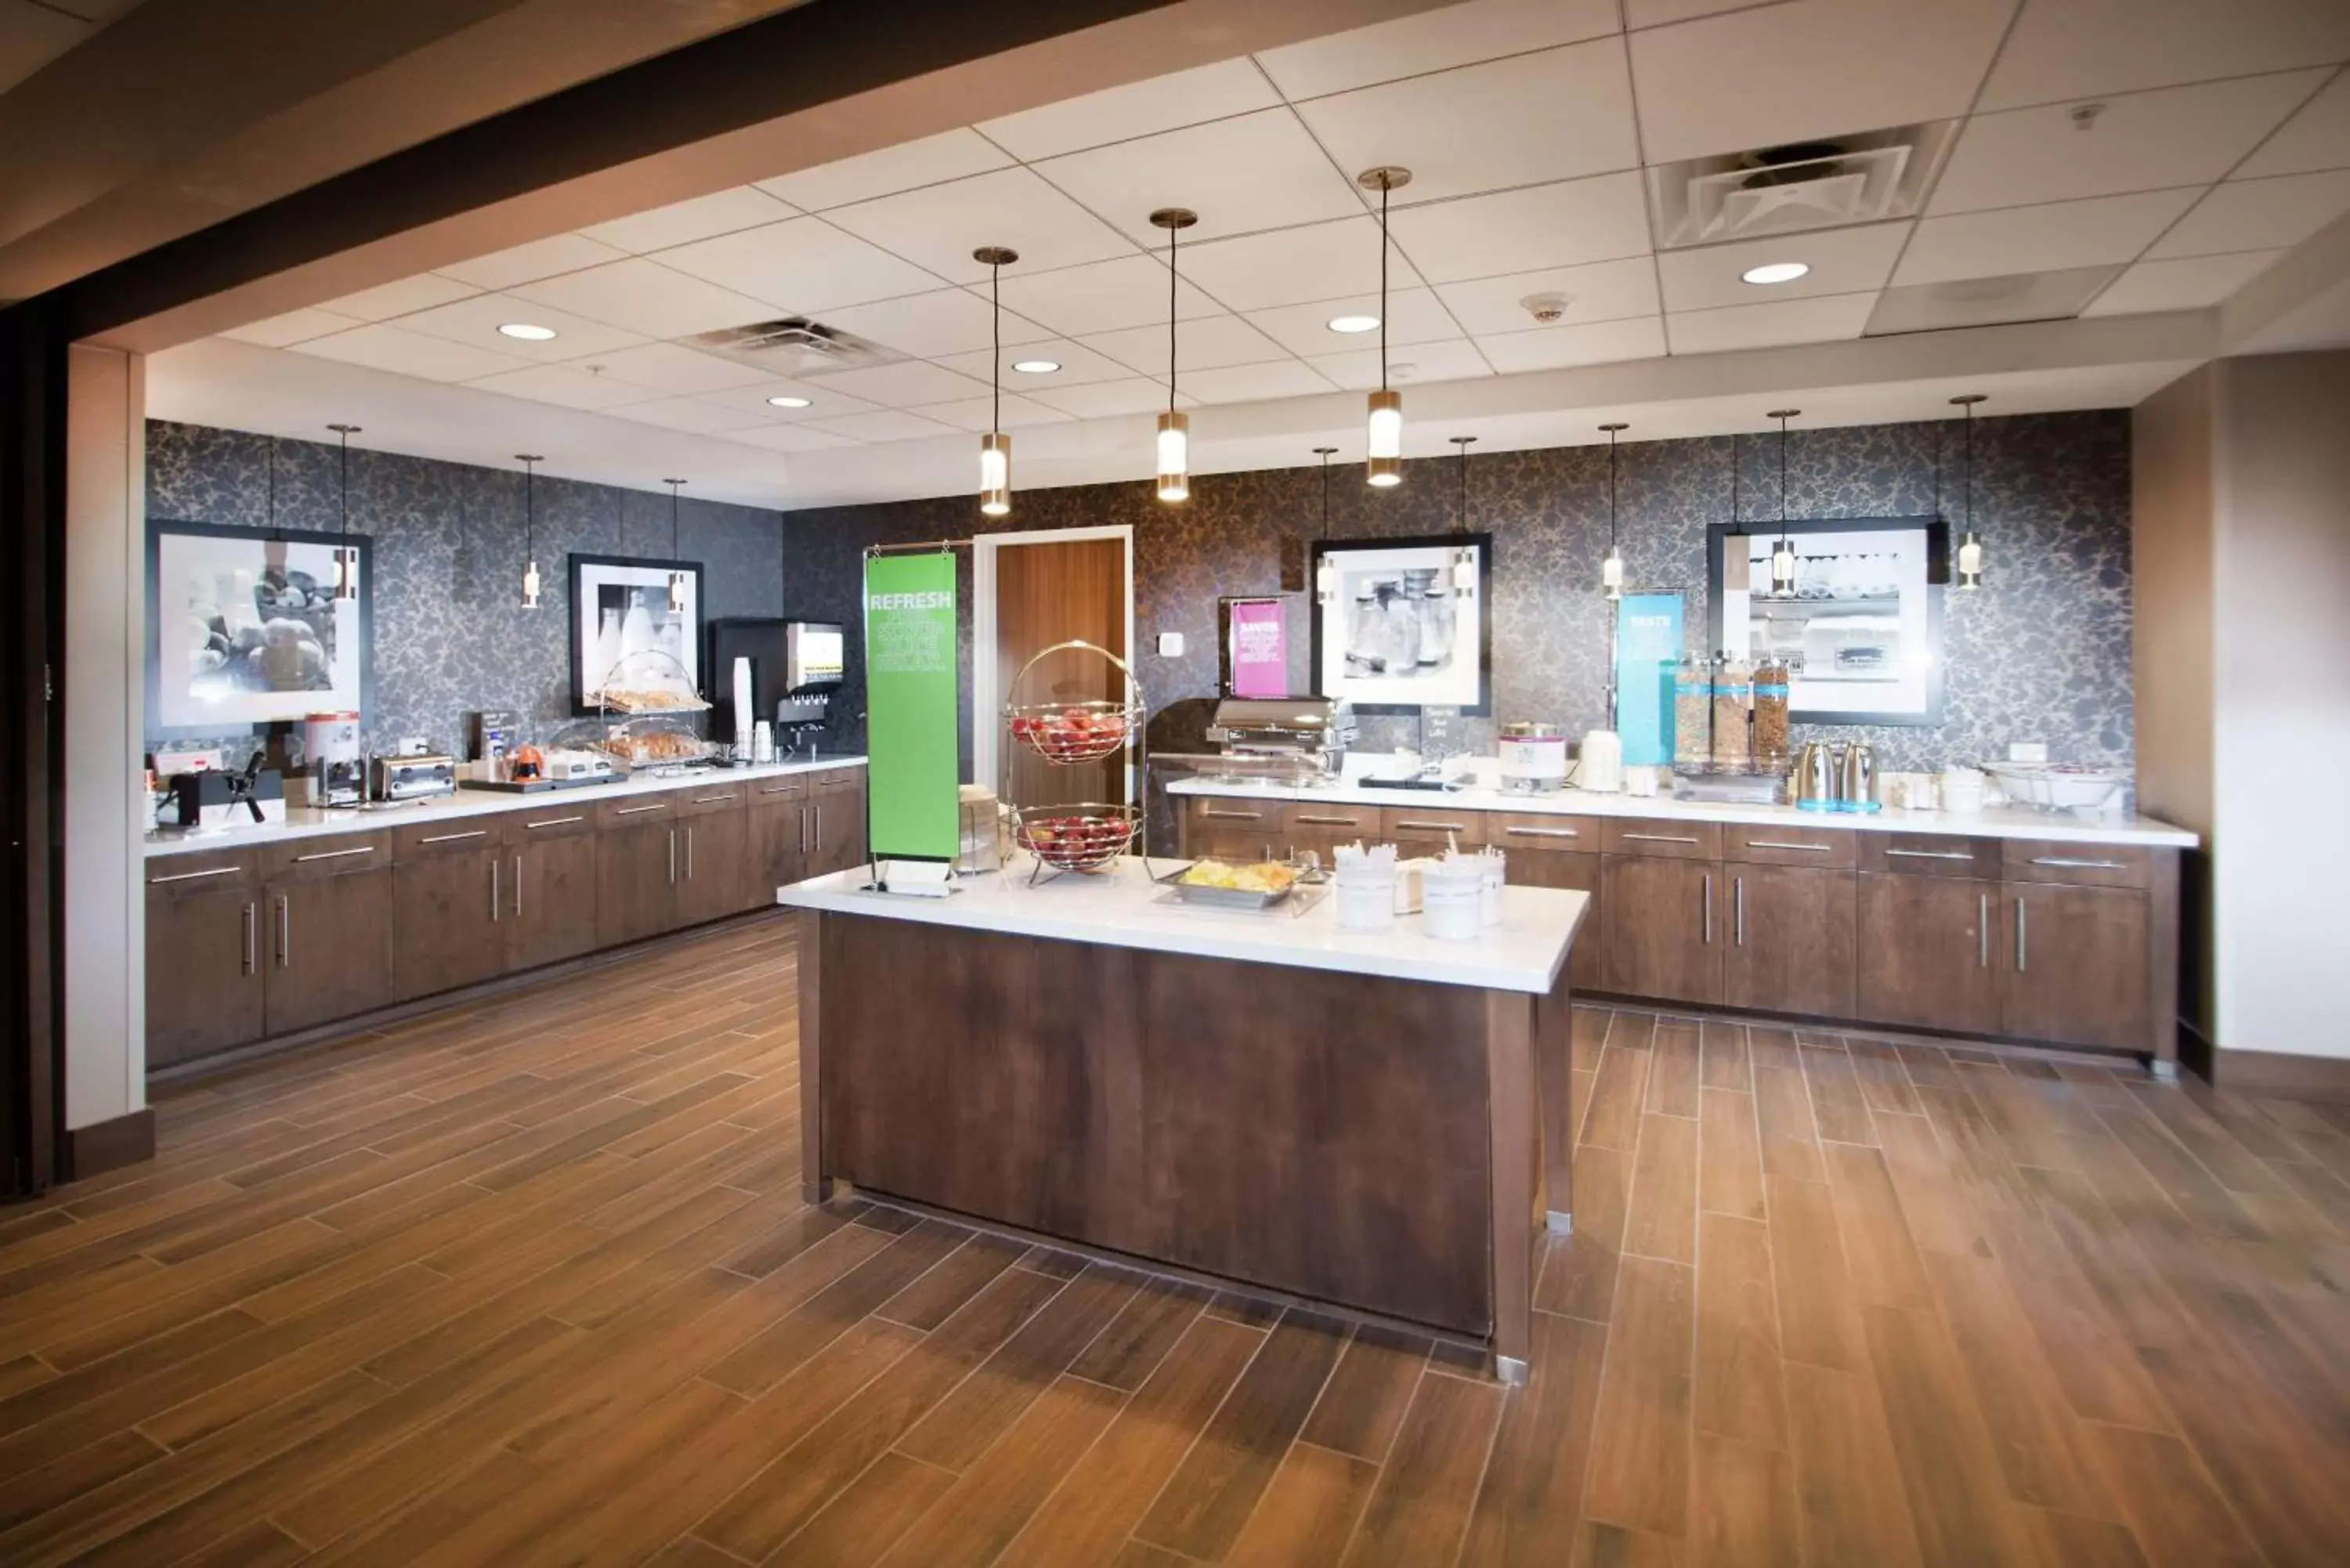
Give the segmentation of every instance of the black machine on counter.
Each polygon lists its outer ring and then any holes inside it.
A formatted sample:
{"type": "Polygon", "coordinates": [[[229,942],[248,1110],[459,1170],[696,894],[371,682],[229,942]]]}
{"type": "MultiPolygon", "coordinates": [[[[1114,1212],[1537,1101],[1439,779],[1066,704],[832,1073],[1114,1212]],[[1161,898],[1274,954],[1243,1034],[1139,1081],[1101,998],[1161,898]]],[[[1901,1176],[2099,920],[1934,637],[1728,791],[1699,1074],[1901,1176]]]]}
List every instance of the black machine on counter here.
{"type": "Polygon", "coordinates": [[[1290,696],[1268,699],[1227,698],[1219,702],[1205,735],[1221,751],[1211,771],[1235,776],[1269,777],[1304,783],[1335,780],[1342,772],[1345,755],[1358,735],[1350,702],[1319,696],[1290,696]]]}
{"type": "Polygon", "coordinates": [[[172,774],[157,818],[158,826],[188,828],[212,828],[283,822],[286,813],[283,776],[278,770],[264,766],[264,756],[257,752],[243,771],[213,770],[172,774]]]}
{"type": "Polygon", "coordinates": [[[752,681],[752,713],[748,719],[727,715],[746,728],[758,720],[770,723],[778,736],[820,730],[827,723],[829,703],[844,678],[847,649],[845,628],[839,624],[757,618],[731,618],[709,623],[709,670],[719,691],[725,691],[736,659],[749,660],[752,681]]]}

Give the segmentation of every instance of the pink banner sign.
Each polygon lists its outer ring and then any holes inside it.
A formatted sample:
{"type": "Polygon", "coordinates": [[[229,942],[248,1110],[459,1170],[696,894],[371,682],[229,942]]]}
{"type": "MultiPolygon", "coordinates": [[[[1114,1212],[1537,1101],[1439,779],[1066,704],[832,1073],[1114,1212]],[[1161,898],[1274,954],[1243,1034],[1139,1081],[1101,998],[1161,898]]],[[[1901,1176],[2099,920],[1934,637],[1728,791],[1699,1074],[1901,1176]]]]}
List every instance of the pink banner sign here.
{"type": "Polygon", "coordinates": [[[1284,607],[1278,601],[1233,602],[1229,607],[1230,665],[1232,695],[1241,698],[1267,698],[1285,695],[1288,686],[1285,637],[1284,607]]]}

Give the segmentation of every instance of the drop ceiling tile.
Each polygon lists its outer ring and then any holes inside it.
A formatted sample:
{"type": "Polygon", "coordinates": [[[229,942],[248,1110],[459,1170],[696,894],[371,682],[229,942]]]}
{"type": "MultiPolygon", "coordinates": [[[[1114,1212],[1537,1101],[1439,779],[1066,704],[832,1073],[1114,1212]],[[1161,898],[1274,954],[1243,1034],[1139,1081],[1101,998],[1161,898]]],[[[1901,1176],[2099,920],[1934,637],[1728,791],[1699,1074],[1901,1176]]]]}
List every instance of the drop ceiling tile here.
{"type": "Polygon", "coordinates": [[[1006,167],[1014,161],[972,129],[960,129],[756,182],[757,188],[809,213],[1006,167]]]}
{"type": "Polygon", "coordinates": [[[2017,0],[1793,0],[1790,4],[1741,11],[1631,35],[1629,44],[1645,157],[1654,164],[1966,114],[2017,0]]]}
{"type": "MultiPolygon", "coordinates": [[[[1168,394],[1164,382],[1141,377],[1125,380],[1045,389],[1029,394],[1035,400],[1081,419],[1117,417],[1159,411],[1168,405],[1168,394]]],[[[1183,395],[1175,400],[1180,408],[1196,407],[1196,400],[1183,395]]]]}
{"type": "Polygon", "coordinates": [[[363,324],[360,318],[321,308],[311,307],[299,309],[228,330],[219,336],[267,348],[282,348],[363,324]]]}
{"type": "Polygon", "coordinates": [[[972,433],[983,433],[992,429],[1014,431],[1045,424],[1068,422],[1074,416],[1023,396],[1006,394],[998,409],[993,399],[984,397],[921,407],[910,411],[972,433]]]}
{"type": "Polygon", "coordinates": [[[1525,299],[1549,296],[1563,307],[1557,326],[1657,315],[1660,308],[1655,263],[1644,255],[1574,266],[1543,270],[1440,286],[1436,291],[1462,329],[1475,336],[1532,330],[1538,326],[1525,299]]]}
{"type": "Polygon", "coordinates": [[[519,286],[510,291],[518,296],[658,339],[675,339],[702,332],[761,321],[776,314],[773,306],[676,270],[648,258],[633,258],[519,286]]]}
{"type": "Polygon", "coordinates": [[[780,199],[750,186],[740,186],[664,206],[580,230],[582,235],[629,254],[642,254],[776,222],[796,215],[796,210],[780,199]]]}
{"type": "Polygon", "coordinates": [[[2350,169],[2257,180],[2233,181],[2216,186],[2147,252],[2147,259],[2168,259],[2242,250],[2293,247],[2304,241],[2350,209],[2350,169]]]}
{"type": "Polygon", "coordinates": [[[794,422],[876,410],[880,405],[825,388],[812,381],[786,379],[764,379],[754,383],[703,393],[704,400],[752,410],[773,421],[794,422]],[[775,407],[767,400],[779,395],[808,399],[808,408],[788,409],[775,407]]]}
{"type": "Polygon", "coordinates": [[[1200,223],[1181,236],[1188,243],[1361,213],[1363,207],[1350,176],[1336,170],[1291,111],[1281,108],[1047,160],[1035,167],[1045,178],[1148,250],[1163,251],[1167,235],[1148,222],[1153,209],[1184,206],[1199,212],[1200,223]]]}
{"type": "Polygon", "coordinates": [[[902,409],[926,404],[957,400],[986,391],[985,384],[924,361],[913,360],[806,378],[809,384],[827,391],[860,398],[889,409],[902,409]]]}
{"type": "Polygon", "coordinates": [[[1315,370],[1295,359],[1286,358],[1276,361],[1197,370],[1182,377],[1181,389],[1204,405],[1256,401],[1330,392],[1336,389],[1333,384],[1315,370]]]}
{"type": "Polygon", "coordinates": [[[1019,253],[1018,268],[1044,271],[1128,254],[1134,247],[1117,232],[1029,170],[1016,167],[833,210],[827,220],[953,283],[975,283],[987,279],[990,268],[972,258],[974,248],[1000,244],[1019,253]]]}
{"type": "Polygon", "coordinates": [[[1632,319],[1540,327],[1525,331],[1482,336],[1473,340],[1481,352],[1499,373],[1509,374],[1665,356],[1667,348],[1661,318],[1648,317],[1632,319]]]}
{"type": "Polygon", "coordinates": [[[2056,270],[2131,261],[2192,204],[2200,192],[2189,188],[1931,218],[1921,221],[1895,274],[1894,283],[1907,285],[2056,270]]]}
{"type": "MultiPolygon", "coordinates": [[[[986,300],[962,289],[946,288],[867,305],[844,307],[825,313],[825,324],[877,342],[909,356],[930,358],[977,349],[983,352],[994,326],[993,316],[986,300]]],[[[1032,341],[1050,334],[1007,309],[1001,321],[1002,339],[1009,345],[1032,341]]]]}
{"type": "Polygon", "coordinates": [[[1622,41],[1612,37],[1378,86],[1304,104],[1296,111],[1341,168],[1354,171],[1387,164],[1409,168],[1413,181],[1392,197],[1398,203],[1415,203],[1635,167],[1639,161],[1622,41]]]}
{"type": "MultiPolygon", "coordinates": [[[[1002,282],[1004,307],[1067,337],[1165,321],[1170,306],[1168,271],[1161,258],[1131,254],[1119,258],[1047,273],[1008,272],[1002,282]]],[[[1181,317],[1220,314],[1221,306],[1187,280],[1177,285],[1175,307],[1181,317]]]]}
{"type": "Polygon", "coordinates": [[[640,345],[646,340],[635,334],[504,294],[485,294],[398,318],[400,328],[541,362],[579,360],[640,345]],[[505,324],[525,324],[546,327],[557,336],[541,342],[510,337],[499,331],[505,324]]]}
{"type": "Polygon", "coordinates": [[[2179,259],[2141,262],[2128,268],[2080,313],[2091,317],[2201,308],[2220,304],[2285,254],[2283,250],[2265,250],[2179,259]]]}
{"type": "Polygon", "coordinates": [[[2072,318],[2123,269],[2118,264],[1896,287],[1879,293],[1865,334],[1879,336],[2012,323],[2072,318]]]}
{"type": "Polygon", "coordinates": [[[1675,356],[1857,338],[1866,325],[1877,296],[1874,292],[1773,302],[1669,314],[1666,319],[1669,342],[1675,356]]]}
{"type": "Polygon", "coordinates": [[[403,330],[380,322],[304,342],[291,351],[432,380],[454,382],[525,367],[530,362],[516,356],[403,330]]]}
{"type": "Polygon", "coordinates": [[[1780,302],[1798,298],[1874,290],[1884,286],[1911,231],[1908,223],[1891,223],[1660,253],[1656,259],[1667,311],[1683,311],[1780,302]],[[1760,265],[1781,261],[1808,263],[1812,271],[1789,284],[1765,286],[1744,283],[1742,273],[1760,265]]]}
{"type": "Polygon", "coordinates": [[[325,302],[322,308],[363,321],[380,321],[454,301],[482,291],[454,279],[429,273],[389,283],[325,302]]]}
{"type": "Polygon", "coordinates": [[[2297,112],[2235,171],[2237,178],[2254,178],[2350,167],[2350,69],[2345,69],[2297,112]]]}
{"type": "Polygon", "coordinates": [[[2221,179],[2320,84],[2325,73],[2309,72],[2208,83],[2111,98],[2093,119],[2074,121],[2075,104],[2061,104],[1976,117],[1964,124],[1927,211],[1933,215],[2210,182],[2221,179]]]}
{"type": "Polygon", "coordinates": [[[1984,87],[1980,109],[1988,110],[2335,62],[2350,57],[2350,10],[2336,0],[2033,0],[2025,5],[1984,87]]]}
{"type": "Polygon", "coordinates": [[[693,433],[710,434],[750,428],[768,422],[758,412],[713,400],[690,397],[678,397],[612,406],[600,410],[615,417],[693,433]]]}
{"type": "Polygon", "coordinates": [[[851,438],[795,424],[777,424],[723,432],[721,439],[785,453],[849,447],[859,444],[851,438]]]}
{"type": "Polygon", "coordinates": [[[900,410],[884,410],[872,413],[844,416],[829,420],[808,421],[795,428],[813,430],[869,442],[920,439],[959,433],[952,425],[900,410]]]}
{"type": "Polygon", "coordinates": [[[1644,254],[1649,250],[1649,232],[1639,175],[1628,171],[1397,211],[1390,219],[1390,234],[1424,277],[1436,284],[1644,254]]]}
{"type": "MultiPolygon", "coordinates": [[[[1127,379],[1135,372],[1129,368],[1076,342],[1065,339],[1043,339],[1014,346],[1007,342],[1001,356],[1001,379],[1008,392],[1013,389],[1025,389],[1127,379]],[[1014,363],[1028,360],[1045,360],[1060,365],[1059,370],[1038,374],[1014,370],[1014,363]]],[[[943,367],[983,382],[990,377],[991,353],[983,348],[975,352],[946,356],[936,361],[943,367]]]]}
{"type": "Polygon", "coordinates": [[[646,400],[644,389],[566,365],[536,365],[524,369],[506,371],[474,380],[468,384],[482,389],[574,409],[594,410],[646,400]]]}
{"type": "MultiPolygon", "coordinates": [[[[1379,288],[1380,250],[1377,220],[1358,214],[1344,220],[1274,231],[1182,248],[1177,261],[1184,277],[1232,310],[1251,310],[1372,293],[1379,288]]],[[[1388,248],[1388,286],[1394,291],[1419,286],[1421,279],[1391,240],[1388,248]]]]}
{"type": "Polygon", "coordinates": [[[660,264],[795,314],[814,313],[939,288],[941,278],[818,218],[806,217],[723,235],[658,253],[660,264]]]}
{"type": "MultiPolygon", "coordinates": [[[[1179,323],[1176,334],[1176,362],[1180,379],[1193,370],[1275,360],[1288,357],[1282,348],[1253,327],[1234,316],[1199,318],[1179,323]]],[[[1086,337],[1082,341],[1087,347],[1147,376],[1164,377],[1168,367],[1169,339],[1164,324],[1086,337]]]]}
{"type": "Polygon", "coordinates": [[[704,353],[677,344],[662,342],[623,350],[605,357],[602,361],[607,377],[655,391],[679,395],[707,394],[756,384],[770,378],[765,372],[715,355],[704,353]]]}
{"type": "Polygon", "coordinates": [[[1769,0],[1625,0],[1627,26],[1635,29],[1669,25],[1748,7],[1769,0]]]}
{"type": "MultiPolygon", "coordinates": [[[[1492,374],[1491,368],[1471,341],[1455,338],[1399,347],[1389,354],[1388,384],[1399,387],[1476,378],[1492,374]]],[[[1380,385],[1380,360],[1375,348],[1311,356],[1307,363],[1343,389],[1369,390],[1380,385]]]]}
{"type": "Polygon", "coordinates": [[[620,258],[625,251],[577,234],[562,234],[464,262],[436,268],[437,273],[483,289],[503,289],[561,274],[582,270],[620,258]]]}
{"type": "MultiPolygon", "coordinates": [[[[1380,305],[1376,291],[1340,298],[1246,313],[1246,319],[1287,350],[1302,356],[1342,354],[1369,347],[1375,353],[1380,332],[1348,334],[1334,331],[1327,323],[1347,314],[1378,317],[1380,305]]],[[[1460,337],[1462,329],[1431,291],[1419,288],[1391,292],[1385,324],[1388,341],[1392,347],[1460,337]]]]}
{"type": "Polygon", "coordinates": [[[1280,96],[1246,56],[1088,94],[1010,116],[980,122],[976,130],[1022,161],[1029,161],[1274,107],[1281,102],[1280,96]]]}
{"type": "Polygon", "coordinates": [[[1472,0],[1471,4],[1456,5],[1263,52],[1257,61],[1288,98],[1296,100],[1599,36],[1614,32],[1617,25],[1614,0],[1472,0]]]}

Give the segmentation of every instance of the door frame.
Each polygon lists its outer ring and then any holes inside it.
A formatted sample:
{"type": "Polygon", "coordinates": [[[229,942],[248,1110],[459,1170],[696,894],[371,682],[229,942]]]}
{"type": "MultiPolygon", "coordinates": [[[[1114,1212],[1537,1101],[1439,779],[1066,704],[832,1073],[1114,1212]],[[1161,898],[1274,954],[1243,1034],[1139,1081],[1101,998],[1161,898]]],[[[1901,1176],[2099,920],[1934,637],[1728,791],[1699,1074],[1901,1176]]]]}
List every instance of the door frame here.
{"type": "Polygon", "coordinates": [[[1087,527],[980,534],[973,541],[972,734],[971,750],[973,782],[993,789],[1000,774],[999,730],[1003,684],[1018,672],[998,670],[996,658],[996,552],[1003,546],[1115,539],[1121,541],[1123,560],[1125,647],[1117,650],[1131,670],[1136,670],[1135,559],[1132,524],[1110,524],[1087,527]]]}

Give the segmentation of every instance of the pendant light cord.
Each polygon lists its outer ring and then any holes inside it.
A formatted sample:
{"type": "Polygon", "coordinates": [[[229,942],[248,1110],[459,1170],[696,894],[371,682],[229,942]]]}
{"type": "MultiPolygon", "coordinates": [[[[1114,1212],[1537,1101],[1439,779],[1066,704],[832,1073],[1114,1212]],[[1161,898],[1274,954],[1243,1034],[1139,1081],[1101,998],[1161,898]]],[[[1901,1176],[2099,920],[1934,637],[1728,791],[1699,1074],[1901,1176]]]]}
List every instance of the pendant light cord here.
{"type": "Polygon", "coordinates": [[[526,563],[535,558],[535,459],[525,460],[525,548],[526,563]]]}
{"type": "Polygon", "coordinates": [[[1170,414],[1176,411],[1177,335],[1178,290],[1177,249],[1179,227],[1170,223],[1168,230],[1170,238],[1170,286],[1169,358],[1170,367],[1169,408],[1170,414]]]}
{"type": "Polygon", "coordinates": [[[267,522],[270,536],[274,541],[277,535],[276,514],[276,437],[270,437],[267,451],[267,470],[266,491],[267,522]]]}
{"type": "Polygon", "coordinates": [[[1390,182],[1382,178],[1380,216],[1380,307],[1379,316],[1381,375],[1380,389],[1384,392],[1388,387],[1388,210],[1390,182]]]}
{"type": "Polygon", "coordinates": [[[1617,545],[1617,432],[1611,430],[1609,433],[1608,468],[1609,488],[1609,545],[1612,551],[1617,545]]]}
{"type": "Polygon", "coordinates": [[[680,488],[684,482],[681,479],[668,479],[663,482],[671,488],[672,512],[672,559],[676,559],[681,550],[679,519],[679,501],[680,488]]]}
{"type": "Polygon", "coordinates": [[[1971,497],[1973,464],[1972,427],[1973,408],[1970,403],[1965,406],[1965,424],[1964,428],[1966,465],[1966,475],[1964,483],[1964,500],[1967,531],[1972,533],[1974,525],[1971,497]]]}
{"type": "Polygon", "coordinates": [[[348,541],[348,431],[339,432],[341,445],[339,458],[339,482],[340,493],[338,505],[341,538],[348,541]]]}
{"type": "Polygon", "coordinates": [[[992,346],[992,411],[991,431],[1001,432],[1001,346],[1000,261],[991,264],[992,346]]]}
{"type": "Polygon", "coordinates": [[[1329,520],[1330,474],[1329,462],[1336,449],[1333,447],[1322,447],[1315,450],[1321,460],[1321,539],[1326,543],[1330,536],[1329,520]]]}
{"type": "Polygon", "coordinates": [[[1732,476],[1731,498],[1732,507],[1731,525],[1734,531],[1742,523],[1740,495],[1740,452],[1738,433],[1733,431],[1731,455],[1732,476]]]}
{"type": "Polygon", "coordinates": [[[1785,525],[1787,521],[1786,504],[1786,463],[1787,416],[1783,413],[1779,418],[1780,424],[1778,459],[1779,479],[1779,506],[1781,527],[1780,533],[1782,544],[1786,542],[1785,525]]]}

